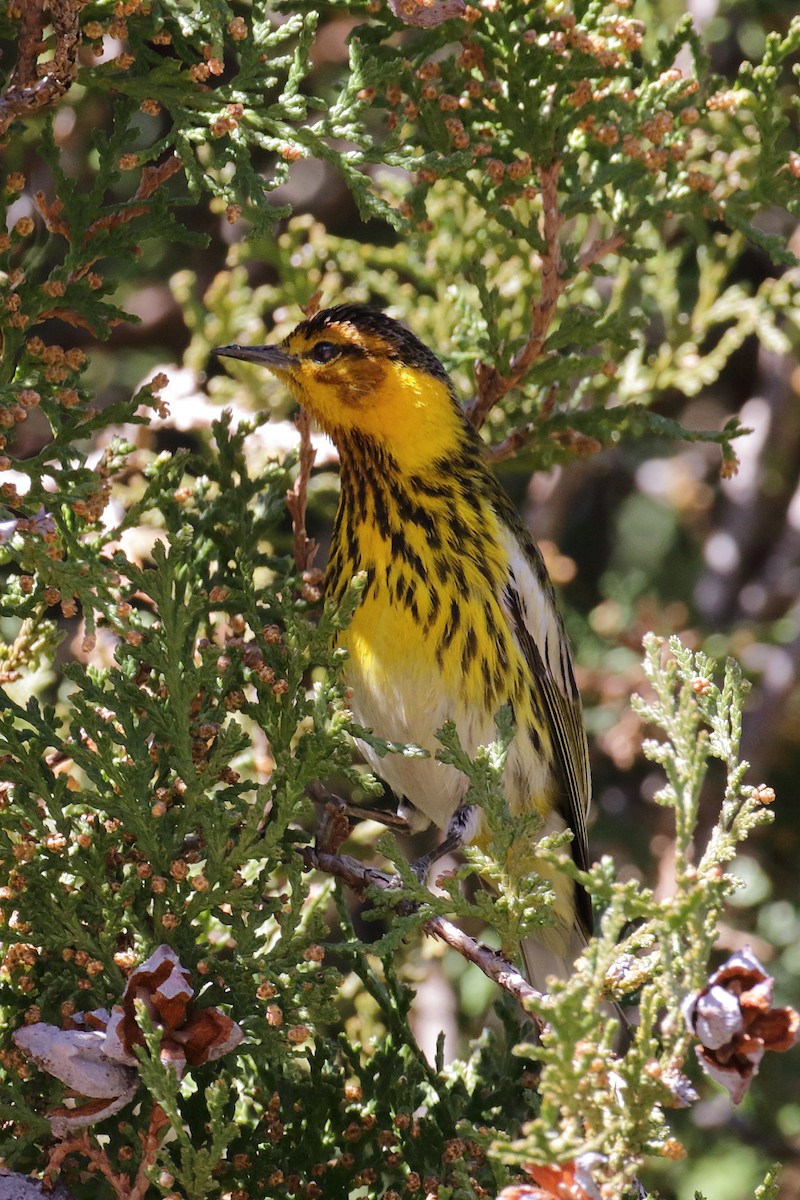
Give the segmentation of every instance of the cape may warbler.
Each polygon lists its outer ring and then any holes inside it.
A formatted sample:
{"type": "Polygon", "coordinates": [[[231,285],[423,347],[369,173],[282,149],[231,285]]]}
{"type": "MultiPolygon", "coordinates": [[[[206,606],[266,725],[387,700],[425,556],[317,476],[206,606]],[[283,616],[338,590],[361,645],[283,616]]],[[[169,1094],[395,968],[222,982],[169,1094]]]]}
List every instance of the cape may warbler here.
{"type": "MultiPolygon", "coordinates": [[[[401,799],[399,810],[415,831],[433,823],[445,831],[447,847],[481,839],[482,813],[463,803],[468,781],[459,770],[436,761],[436,730],[452,718],[467,753],[495,739],[494,715],[505,704],[512,708],[516,730],[503,775],[506,797],[512,815],[534,808],[544,817],[543,832],[572,829],[572,855],[580,868],[587,865],[586,817],[590,795],[586,739],[568,643],[541,555],[484,460],[481,441],[465,419],[451,380],[434,354],[404,327],[377,311],[350,305],[327,309],[302,322],[280,345],[222,347],[216,353],[261,364],[277,375],[335,443],[340,455],[341,490],[326,578],[327,595],[336,601],[358,571],[367,576],[362,601],[341,641],[349,653],[346,669],[356,718],[384,738],[426,747],[431,757],[377,756],[364,745],[367,761],[401,799]]],[[[543,928],[523,949],[528,978],[541,990],[548,974],[567,975],[592,926],[590,898],[564,876],[536,864],[555,889],[554,926],[543,928]]]]}

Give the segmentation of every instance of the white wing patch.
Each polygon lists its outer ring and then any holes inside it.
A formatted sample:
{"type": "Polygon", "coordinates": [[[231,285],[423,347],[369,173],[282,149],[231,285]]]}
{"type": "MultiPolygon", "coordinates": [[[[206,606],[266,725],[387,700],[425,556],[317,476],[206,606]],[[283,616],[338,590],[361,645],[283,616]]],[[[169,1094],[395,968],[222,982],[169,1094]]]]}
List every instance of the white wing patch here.
{"type": "Polygon", "coordinates": [[[549,675],[565,699],[572,700],[577,698],[568,657],[562,624],[554,605],[552,595],[543,588],[533,569],[530,560],[514,535],[504,527],[501,531],[501,539],[508,554],[510,571],[516,584],[516,590],[525,627],[536,645],[549,675]]]}

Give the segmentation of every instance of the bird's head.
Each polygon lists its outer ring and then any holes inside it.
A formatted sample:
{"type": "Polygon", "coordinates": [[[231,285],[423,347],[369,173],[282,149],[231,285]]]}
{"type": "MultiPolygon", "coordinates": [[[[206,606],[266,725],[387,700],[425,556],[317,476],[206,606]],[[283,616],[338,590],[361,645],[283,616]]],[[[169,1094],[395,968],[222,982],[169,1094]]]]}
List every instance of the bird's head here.
{"type": "Polygon", "coordinates": [[[344,451],[352,435],[356,433],[410,468],[454,450],[463,437],[464,421],[450,379],[436,356],[406,328],[377,310],[352,305],[326,309],[298,325],[280,344],[259,346],[230,345],[216,349],[216,354],[262,365],[282,380],[295,398],[344,451]]]}

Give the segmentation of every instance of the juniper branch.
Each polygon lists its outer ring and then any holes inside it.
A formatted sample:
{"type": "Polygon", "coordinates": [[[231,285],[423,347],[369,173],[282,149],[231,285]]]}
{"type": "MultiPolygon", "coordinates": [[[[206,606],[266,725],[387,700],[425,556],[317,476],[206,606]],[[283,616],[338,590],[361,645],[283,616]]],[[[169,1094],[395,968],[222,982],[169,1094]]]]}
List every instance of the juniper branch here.
{"type": "MultiPolygon", "coordinates": [[[[466,934],[446,918],[434,915],[421,925],[425,933],[446,943],[522,1004],[541,1032],[547,1024],[536,1010],[543,998],[508,961],[491,948],[466,934]]],[[[312,847],[304,847],[301,852],[306,868],[320,870],[342,879],[357,895],[363,895],[368,888],[374,887],[384,891],[396,891],[396,878],[349,856],[336,854],[312,847]]]]}
{"type": "Polygon", "coordinates": [[[19,55],[11,76],[11,81],[0,99],[0,138],[17,118],[31,116],[52,104],[68,91],[77,74],[77,58],[81,40],[79,25],[79,15],[87,0],[29,0],[28,4],[22,6],[19,45],[19,55]],[[39,58],[44,48],[44,34],[47,27],[52,27],[55,39],[54,54],[42,69],[47,72],[40,75],[39,58]]]}

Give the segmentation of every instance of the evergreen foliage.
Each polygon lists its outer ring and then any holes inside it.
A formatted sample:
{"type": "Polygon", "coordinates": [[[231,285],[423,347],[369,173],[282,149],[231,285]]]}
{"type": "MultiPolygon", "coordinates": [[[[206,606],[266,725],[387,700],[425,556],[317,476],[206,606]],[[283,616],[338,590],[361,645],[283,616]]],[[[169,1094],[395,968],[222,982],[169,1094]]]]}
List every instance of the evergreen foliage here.
{"type": "MultiPolygon", "coordinates": [[[[1,469],[0,913],[2,917],[0,1153],[11,1170],[41,1174],[51,1162],[74,1197],[451,1197],[495,1196],[533,1166],[550,1169],[553,1190],[580,1163],[603,1196],[622,1196],[655,1159],[672,1163],[684,1153],[666,1111],[686,1102],[691,1038],[679,1005],[704,987],[737,847],[770,818],[770,789],[746,784],[740,746],[744,681],[731,661],[720,680],[704,653],[649,640],[639,715],[657,734],[644,750],[667,778],[655,799],[674,815],[676,894],[666,901],[635,881],[621,882],[607,857],[580,878],[596,900],[599,930],[574,977],[529,1004],[550,1029],[532,1045],[516,1000],[496,988],[488,1027],[461,1057],[428,1062],[410,1019],[416,954],[433,919],[452,921],[513,956],[522,936],[549,918],[547,882],[507,868],[532,820],[511,821],[498,783],[510,734],[508,714],[498,713],[498,740],[470,761],[446,726],[439,757],[466,772],[493,836],[431,894],[417,882],[397,841],[361,825],[346,848],[363,864],[393,865],[403,889],[372,888],[364,913],[343,880],[311,868],[313,849],[339,849],[308,789],[326,779],[360,801],[382,792],[352,758],[353,724],[330,634],[356,610],[360,579],[337,610],[321,602],[319,570],[294,554],[309,464],[281,451],[269,419],[284,416],[286,399],[246,363],[215,374],[213,346],[280,337],[316,299],[370,301],[409,321],[452,371],[496,461],[517,455],[529,471],[653,438],[719,445],[724,474],[735,470],[739,420],[707,431],[684,425],[677,400],[713,384],[747,337],[778,351],[798,343],[798,268],[784,236],[800,207],[788,96],[800,22],[767,36],[763,58],[727,82],[711,75],[704,43],[686,18],[668,28],[650,5],[486,1],[427,29],[413,24],[424,3],[208,3],[42,0],[6,6],[0,29],[9,66],[0,111],[4,141],[0,395],[1,469]],[[138,1101],[54,1150],[46,1111],[63,1101],[63,1086],[24,1058],[11,1036],[20,1025],[72,1023],[79,1014],[120,1004],[126,977],[163,942],[191,974],[199,1009],[221,1008],[246,1034],[238,1049],[178,1076],[158,1059],[159,1029],[144,1009],[138,1101]],[[117,341],[143,284],[166,269],[185,323],[184,396],[117,341]],[[333,231],[288,203],[296,163],[332,168],[351,193],[360,221],[333,231]],[[638,1004],[641,1020],[628,1053],[610,1066],[619,1024],[602,1001],[638,1004]],[[314,57],[317,29],[348,42],[348,62],[326,72],[314,57]],[[776,272],[750,288],[739,267],[752,246],[771,257],[776,272]],[[719,797],[711,835],[699,833],[698,801],[704,784],[719,797]],[[299,471],[302,483],[293,541],[284,500],[299,471]],[[165,448],[189,408],[196,434],[165,448]],[[119,383],[109,391],[101,374],[111,361],[119,383]]],[[[563,838],[548,838],[541,857],[575,875],[563,838]]],[[[316,515],[325,507],[325,477],[309,485],[316,515]]],[[[755,1195],[777,1194],[769,1176],[755,1195]]],[[[419,752],[383,743],[385,754],[419,752]]]]}

